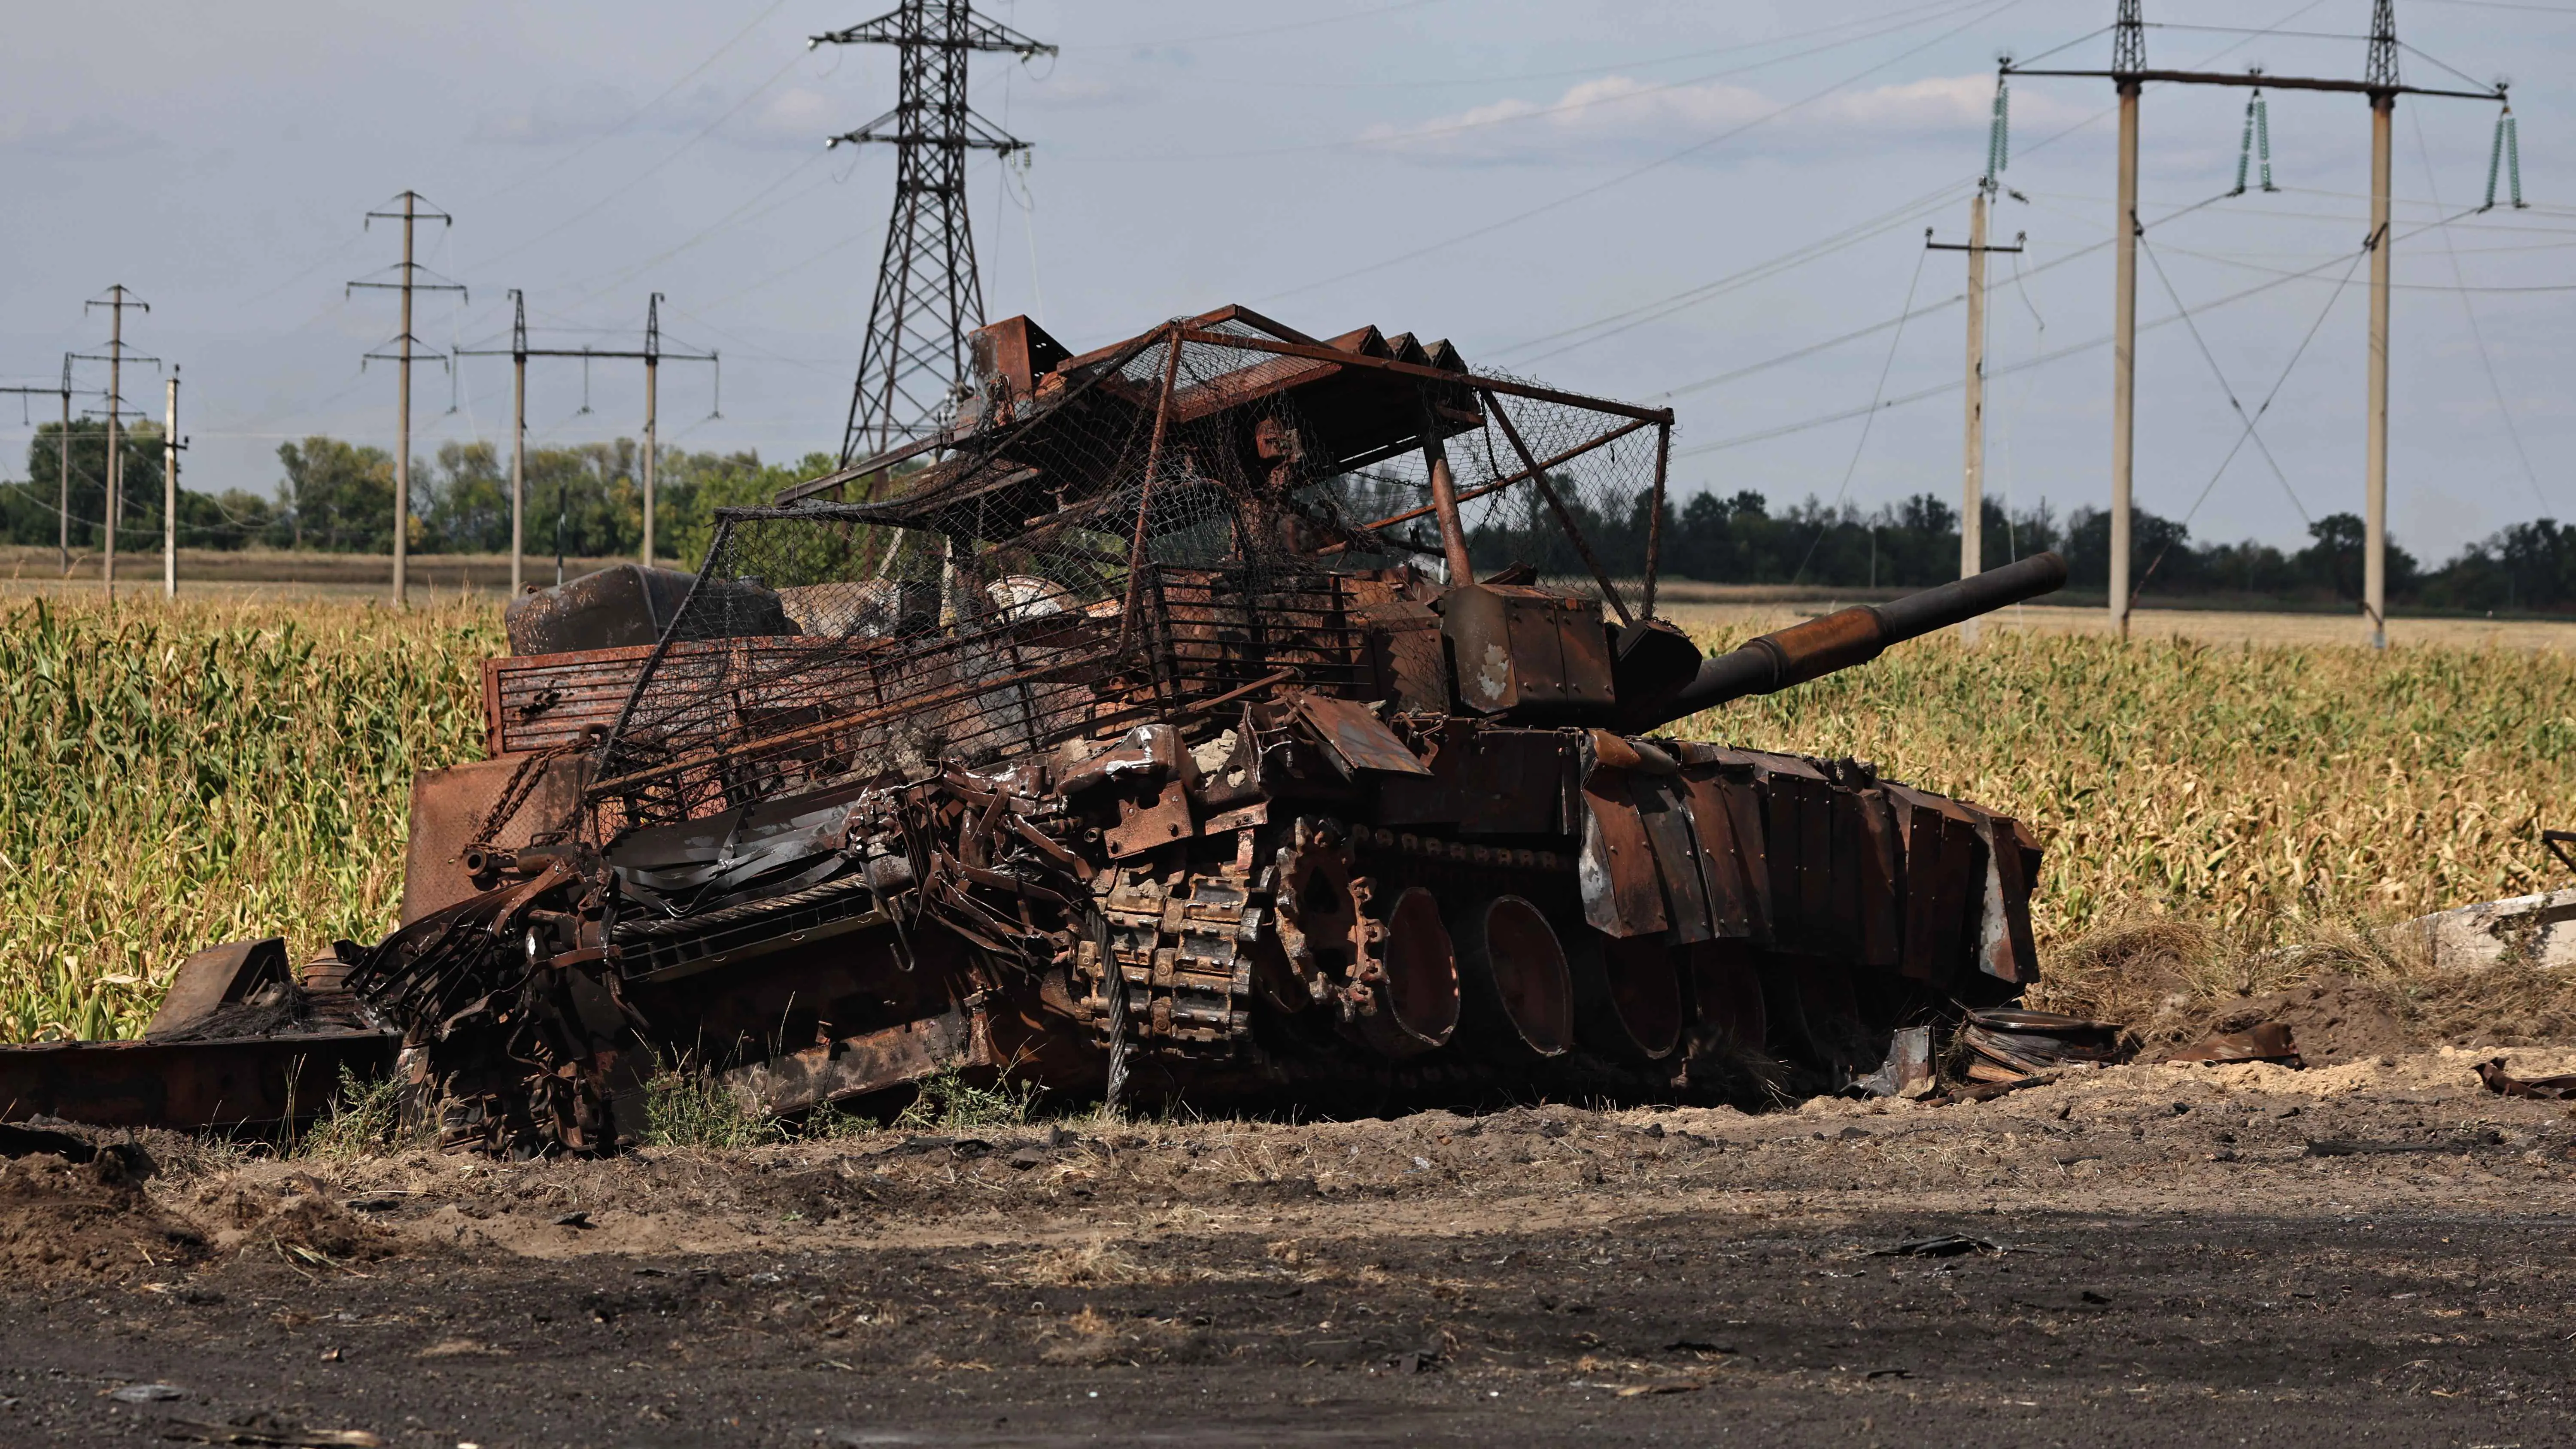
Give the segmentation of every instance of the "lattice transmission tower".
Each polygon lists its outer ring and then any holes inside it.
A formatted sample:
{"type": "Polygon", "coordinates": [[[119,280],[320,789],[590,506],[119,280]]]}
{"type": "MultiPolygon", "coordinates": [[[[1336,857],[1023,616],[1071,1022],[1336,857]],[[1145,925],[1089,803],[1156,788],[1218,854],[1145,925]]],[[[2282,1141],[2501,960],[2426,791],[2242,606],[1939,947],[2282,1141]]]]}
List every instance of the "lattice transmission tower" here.
{"type": "Polygon", "coordinates": [[[890,143],[898,152],[896,192],[841,451],[842,464],[936,432],[951,415],[966,371],[965,336],[985,320],[965,191],[966,158],[975,149],[1005,155],[1028,147],[971,109],[968,103],[968,57],[975,51],[1011,53],[1025,59],[1057,51],[975,12],[968,0],[905,0],[896,10],[851,28],[813,37],[808,44],[887,44],[899,48],[899,99],[892,110],[828,144],[890,143]]]}

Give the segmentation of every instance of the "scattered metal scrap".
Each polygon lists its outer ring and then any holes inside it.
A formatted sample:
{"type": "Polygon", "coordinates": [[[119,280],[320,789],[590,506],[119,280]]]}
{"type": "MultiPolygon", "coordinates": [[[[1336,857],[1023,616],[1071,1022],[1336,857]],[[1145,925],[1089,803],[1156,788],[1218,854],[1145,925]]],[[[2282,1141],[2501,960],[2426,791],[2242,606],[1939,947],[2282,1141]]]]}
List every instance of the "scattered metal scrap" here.
{"type": "Polygon", "coordinates": [[[2121,1026],[2054,1013],[2017,1009],[1969,1010],[1955,1040],[1965,1060],[1960,1076],[1972,1084],[2010,1084],[2042,1072],[2076,1063],[2106,1065],[2125,1060],[2121,1026]]]}
{"type": "Polygon", "coordinates": [[[2172,1051],[2163,1058],[2168,1063],[2210,1063],[2267,1062],[2298,1068],[2305,1066],[2289,1022],[2262,1022],[2244,1030],[2215,1035],[2191,1047],[2172,1051]]]}
{"type": "Polygon", "coordinates": [[[333,1098],[345,1074],[366,1080],[381,1078],[394,1062],[397,1041],[364,1003],[344,988],[335,957],[291,975],[282,939],[221,945],[192,955],[177,969],[168,996],[140,1040],[54,1042],[0,1049],[0,1119],[52,1118],[115,1127],[227,1128],[272,1126],[311,1117],[333,1098]]]}
{"type": "Polygon", "coordinates": [[[1872,1250],[1871,1256],[1943,1258],[1972,1255],[1996,1255],[2008,1251],[2004,1246],[1988,1239],[1955,1233],[1946,1233],[1923,1238],[1906,1240],[1889,1247],[1872,1250]]]}
{"type": "Polygon", "coordinates": [[[2478,1064],[2476,1071],[2483,1085],[2491,1092],[2510,1097],[2552,1100],[2576,1100],[2576,1074],[2555,1075],[2537,1078],[2517,1078],[2507,1072],[2508,1058],[2497,1057],[2478,1064]]]}
{"type": "Polygon", "coordinates": [[[777,507],[724,510],[695,577],[637,570],[516,601],[507,618],[515,653],[484,668],[489,760],[419,776],[401,929],[284,981],[277,951],[256,972],[182,971],[187,997],[221,1018],[282,1011],[302,1035],[63,1047],[45,1111],[83,1117],[118,1052],[253,1050],[306,1064],[293,1097],[131,1103],[116,1121],[289,1115],[399,1032],[402,1073],[454,1144],[507,1154],[608,1152],[639,1131],[639,1086],[659,1061],[699,1062],[751,1106],[778,1114],[878,1093],[944,1072],[1011,1073],[1069,1094],[1329,1108],[1540,1093],[1634,1100],[1723,1098],[1755,1059],[1800,1090],[1837,1091],[1896,1051],[1890,1086],[1920,1087],[1932,1023],[1968,1018],[1977,1060],[2078,1059],[2095,1050],[2095,1024],[1998,1011],[2037,977],[2027,909],[2040,846],[2014,819],[1886,779],[1867,763],[1741,749],[1666,732],[1695,713],[1865,662],[1890,645],[2059,586],[2056,555],[1784,629],[1709,660],[1655,611],[1658,526],[1645,525],[1640,576],[1615,575],[1593,537],[1624,518],[1661,519],[1671,414],[1471,372],[1450,347],[1366,329],[1323,341],[1231,307],[1078,356],[1018,317],[976,334],[977,387],[947,434],[796,487],[777,507]]]}

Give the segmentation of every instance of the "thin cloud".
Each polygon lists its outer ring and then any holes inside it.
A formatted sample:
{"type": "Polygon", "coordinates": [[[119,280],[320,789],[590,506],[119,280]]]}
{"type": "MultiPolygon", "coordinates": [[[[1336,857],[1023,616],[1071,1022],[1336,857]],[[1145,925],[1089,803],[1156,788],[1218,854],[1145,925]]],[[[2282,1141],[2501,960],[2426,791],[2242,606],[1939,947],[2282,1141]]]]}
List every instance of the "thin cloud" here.
{"type": "MultiPolygon", "coordinates": [[[[1505,100],[1410,126],[1374,126],[1360,138],[1377,149],[1429,161],[1480,163],[1555,161],[1647,147],[1669,148],[1677,138],[1744,125],[1778,110],[1784,102],[1758,89],[1720,82],[1670,87],[1614,74],[1578,83],[1553,101],[1505,100]]],[[[1878,149],[1924,139],[1947,145],[1979,138],[1990,117],[1994,83],[1991,73],[1921,79],[1829,96],[1801,109],[1765,140],[1769,149],[1878,149]]],[[[2066,124],[2082,114],[2049,96],[2017,95],[2015,122],[2045,127],[2066,124]]]]}
{"type": "Polygon", "coordinates": [[[73,160],[101,159],[134,154],[158,146],[159,138],[114,116],[84,116],[64,120],[23,118],[0,122],[0,150],[35,156],[73,160]]]}
{"type": "MultiPolygon", "coordinates": [[[[702,85],[663,101],[626,129],[643,136],[693,136],[715,125],[710,139],[753,150],[818,149],[829,136],[852,130],[878,114],[862,100],[796,85],[759,99],[729,118],[726,113],[742,103],[741,91],[702,85]]],[[[634,116],[638,100],[611,87],[593,86],[571,96],[553,96],[524,106],[484,114],[469,128],[468,139],[477,143],[544,148],[584,142],[620,129],[622,120],[634,116]]]]}

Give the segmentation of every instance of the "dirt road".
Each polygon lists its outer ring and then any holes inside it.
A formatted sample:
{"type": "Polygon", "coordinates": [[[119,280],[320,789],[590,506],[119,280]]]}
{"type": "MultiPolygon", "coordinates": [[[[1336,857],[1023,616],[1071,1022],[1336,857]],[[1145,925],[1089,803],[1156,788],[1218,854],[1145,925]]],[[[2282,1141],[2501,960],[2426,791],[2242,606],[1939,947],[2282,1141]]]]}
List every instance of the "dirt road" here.
{"type": "MultiPolygon", "coordinates": [[[[21,1158],[0,1184],[0,1443],[323,1443],[312,1430],[364,1431],[391,1446],[1396,1443],[2154,1444],[2235,1442],[2535,1445],[2567,1441],[2576,1123],[2565,1104],[2488,1096],[2459,1050],[2315,1069],[2132,1067],[2080,1074],[1983,1104],[1595,1112],[1560,1106],[1379,1122],[1074,1124],[945,1138],[877,1134],[730,1154],[651,1152],[616,1162],[493,1166],[428,1155],[167,1167],[138,1187],[114,1164],[21,1158]]],[[[2576,1056],[2520,1050],[2517,1071],[2567,1071],[2576,1056]]]]}

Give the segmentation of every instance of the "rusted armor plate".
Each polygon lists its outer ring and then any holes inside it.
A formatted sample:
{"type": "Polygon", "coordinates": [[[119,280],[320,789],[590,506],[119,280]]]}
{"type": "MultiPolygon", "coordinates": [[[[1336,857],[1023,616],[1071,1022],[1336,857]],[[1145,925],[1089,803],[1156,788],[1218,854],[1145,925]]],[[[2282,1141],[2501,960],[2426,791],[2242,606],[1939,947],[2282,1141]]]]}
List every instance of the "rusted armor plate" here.
{"type": "Polygon", "coordinates": [[[895,1087],[953,1069],[993,1065],[993,1055],[981,1012],[959,1010],[841,1039],[796,1052],[785,1053],[723,1073],[719,1080],[752,1111],[773,1114],[788,1113],[895,1087]]]}
{"type": "Polygon", "coordinates": [[[537,767],[544,771],[520,808],[485,842],[478,837],[487,815],[530,756],[521,754],[417,773],[413,783],[402,909],[402,922],[409,923],[478,893],[460,860],[466,846],[483,842],[511,847],[528,844],[536,833],[564,826],[578,812],[590,762],[581,755],[559,756],[537,767]]]}
{"type": "Polygon", "coordinates": [[[1424,776],[1432,773],[1366,705],[1309,693],[1298,696],[1297,707],[1330,754],[1349,772],[1365,771],[1424,776]]]}
{"type": "Polygon", "coordinates": [[[1728,784],[1711,764],[1686,764],[1680,782],[1697,846],[1712,932],[1719,938],[1744,938],[1756,935],[1756,896],[1728,794],[1728,784]]]}
{"type": "Polygon", "coordinates": [[[1711,909],[1701,851],[1691,827],[1679,777],[1632,772],[1630,778],[1631,794],[1650,843],[1667,902],[1672,942],[1687,944],[1713,939],[1718,934],[1711,909]]]}
{"type": "Polygon", "coordinates": [[[391,1068],[397,1044],[394,1034],[372,1030],[335,1030],[178,1042],[132,1041],[67,1042],[0,1047],[0,1121],[44,1116],[108,1127],[157,1127],[181,1130],[261,1126],[312,1117],[335,1097],[344,1071],[365,1082],[379,1079],[391,1068]]]}
{"type": "Polygon", "coordinates": [[[1857,817],[1861,830],[1857,888],[1860,905],[1858,958],[1866,965],[1881,968],[1897,967],[1901,957],[1905,882],[1894,811],[1884,790],[1874,788],[1856,792],[1857,817]]]}
{"type": "Polygon", "coordinates": [[[1120,801],[1121,821],[1102,835],[1110,859],[1125,859],[1192,836],[1195,831],[1185,787],[1179,779],[1166,781],[1151,804],[1141,805],[1125,800],[1120,801]]]}
{"type": "Polygon", "coordinates": [[[1587,923],[1611,936],[1623,938],[1662,932],[1669,927],[1654,849],[1630,790],[1629,771],[1595,764],[1589,770],[1582,784],[1583,831],[1578,863],[1578,884],[1587,923]]]}
{"type": "Polygon", "coordinates": [[[261,987],[291,980],[283,938],[271,937],[260,940],[225,944],[195,952],[182,962],[161,1005],[146,1029],[147,1038],[159,1039],[186,1034],[209,1023],[224,1006],[240,1002],[261,987]]]}
{"type": "Polygon", "coordinates": [[[1461,784],[1465,797],[1457,822],[1466,834],[1552,834],[1567,831],[1563,802],[1576,767],[1572,734],[1558,731],[1497,729],[1477,732],[1467,738],[1461,784]]]}
{"type": "Polygon", "coordinates": [[[1986,868],[1979,910],[1975,952],[1976,968],[1997,980],[2017,985],[2038,980],[2037,959],[2028,916],[2029,882],[2023,877],[2024,863],[2014,821],[1971,806],[1965,806],[1984,851],[1986,868]]]}

